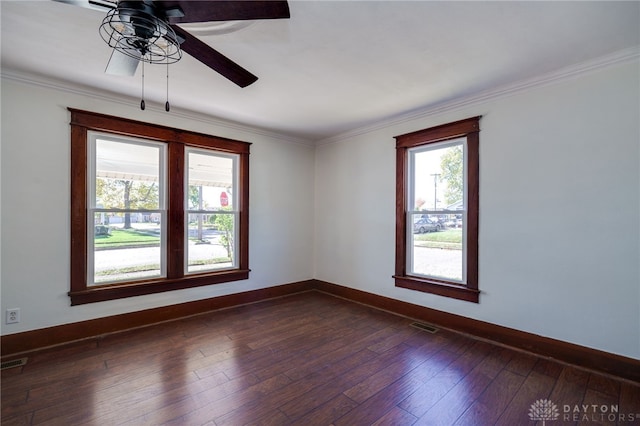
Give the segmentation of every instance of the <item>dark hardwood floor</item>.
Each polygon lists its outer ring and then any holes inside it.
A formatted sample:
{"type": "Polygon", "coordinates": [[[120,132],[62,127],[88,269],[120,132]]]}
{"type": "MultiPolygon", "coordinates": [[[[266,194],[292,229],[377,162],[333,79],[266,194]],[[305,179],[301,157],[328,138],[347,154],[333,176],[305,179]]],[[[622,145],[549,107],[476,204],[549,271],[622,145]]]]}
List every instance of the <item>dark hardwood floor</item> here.
{"type": "Polygon", "coordinates": [[[558,425],[577,424],[600,425],[640,425],[640,385],[607,377],[443,330],[433,334],[411,326],[411,320],[313,291],[220,311],[31,354],[25,366],[2,370],[2,424],[101,425],[203,425],[474,425],[558,425]],[[537,422],[528,417],[533,408],[537,409],[537,422]]]}

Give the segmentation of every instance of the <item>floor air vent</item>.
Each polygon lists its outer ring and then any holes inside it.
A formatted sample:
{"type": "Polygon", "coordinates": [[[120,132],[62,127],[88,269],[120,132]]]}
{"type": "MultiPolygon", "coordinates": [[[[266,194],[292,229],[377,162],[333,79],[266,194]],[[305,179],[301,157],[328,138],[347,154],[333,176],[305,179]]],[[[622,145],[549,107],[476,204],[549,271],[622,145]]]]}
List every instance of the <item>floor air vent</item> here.
{"type": "Polygon", "coordinates": [[[23,366],[27,363],[27,358],[22,358],[20,359],[3,362],[0,365],[1,366],[0,370],[3,370],[16,367],[23,366]]]}
{"type": "Polygon", "coordinates": [[[433,334],[438,332],[440,330],[439,329],[431,325],[422,323],[414,322],[409,325],[413,327],[433,334]]]}

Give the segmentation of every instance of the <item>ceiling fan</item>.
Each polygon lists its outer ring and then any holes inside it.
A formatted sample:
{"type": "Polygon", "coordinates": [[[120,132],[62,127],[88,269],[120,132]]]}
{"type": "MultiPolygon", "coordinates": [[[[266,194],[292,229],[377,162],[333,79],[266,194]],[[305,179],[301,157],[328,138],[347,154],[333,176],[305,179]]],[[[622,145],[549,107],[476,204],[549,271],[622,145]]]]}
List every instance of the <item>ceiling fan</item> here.
{"type": "Polygon", "coordinates": [[[134,75],[140,61],[151,63],[172,63],[178,61],[184,51],[207,66],[241,87],[245,87],[255,82],[257,77],[188,32],[177,24],[188,23],[290,18],[290,14],[287,0],[269,0],[263,1],[241,0],[237,1],[217,0],[199,0],[191,1],[169,0],[149,0],[137,1],[115,0],[53,0],[55,1],[108,12],[100,27],[101,37],[114,49],[106,70],[108,74],[134,75]]]}

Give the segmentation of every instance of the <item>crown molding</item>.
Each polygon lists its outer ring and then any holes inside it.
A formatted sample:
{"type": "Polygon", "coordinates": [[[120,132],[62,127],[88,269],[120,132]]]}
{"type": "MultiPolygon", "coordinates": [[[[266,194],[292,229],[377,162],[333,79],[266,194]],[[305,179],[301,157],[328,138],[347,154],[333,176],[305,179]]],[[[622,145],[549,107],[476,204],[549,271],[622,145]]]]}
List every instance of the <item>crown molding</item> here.
{"type": "MultiPolygon", "coordinates": [[[[374,124],[358,127],[331,137],[317,140],[306,139],[207,115],[196,111],[180,108],[172,108],[171,114],[180,118],[196,121],[215,126],[271,138],[284,142],[310,147],[330,144],[407,122],[431,117],[521,93],[538,88],[562,82],[618,65],[637,61],[640,57],[640,46],[634,46],[595,59],[559,69],[536,77],[481,91],[471,95],[426,106],[382,119],[374,124]]],[[[136,103],[137,99],[107,91],[80,85],[44,76],[2,69],[0,76],[5,79],[82,96],[96,98],[109,102],[129,106],[136,103]]],[[[146,108],[155,112],[164,112],[163,108],[150,103],[146,108]]]]}
{"type": "Polygon", "coordinates": [[[444,102],[438,103],[390,117],[382,120],[372,125],[363,126],[331,137],[315,141],[316,146],[326,145],[343,141],[347,139],[415,120],[422,119],[458,110],[483,103],[518,94],[542,87],[570,80],[614,66],[637,61],[640,57],[640,46],[634,46],[588,61],[566,67],[528,79],[490,89],[484,90],[471,95],[444,102]]]}
{"type": "MultiPolygon", "coordinates": [[[[129,107],[137,105],[138,99],[108,91],[77,84],[44,76],[13,70],[1,69],[0,76],[4,79],[20,83],[63,92],[69,94],[92,98],[129,107]]],[[[310,147],[314,147],[314,141],[268,130],[238,122],[219,118],[188,109],[172,106],[170,114],[175,117],[203,123],[214,126],[270,138],[283,142],[310,147]]],[[[166,114],[163,105],[156,105],[152,102],[148,102],[145,110],[166,114]]]]}

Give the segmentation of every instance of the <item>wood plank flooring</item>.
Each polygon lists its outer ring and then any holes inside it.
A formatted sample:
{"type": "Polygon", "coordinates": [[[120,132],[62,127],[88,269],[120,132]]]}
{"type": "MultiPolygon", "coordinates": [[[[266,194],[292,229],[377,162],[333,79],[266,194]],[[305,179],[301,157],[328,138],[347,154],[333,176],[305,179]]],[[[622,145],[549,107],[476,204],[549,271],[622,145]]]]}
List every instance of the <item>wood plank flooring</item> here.
{"type": "Polygon", "coordinates": [[[640,425],[640,385],[600,375],[442,330],[432,334],[410,326],[411,320],[314,291],[225,310],[31,354],[27,365],[2,371],[2,424],[97,425],[398,425],[577,425],[640,425]],[[541,411],[535,420],[529,418],[530,409],[538,400],[548,400],[558,411],[541,411]]]}

